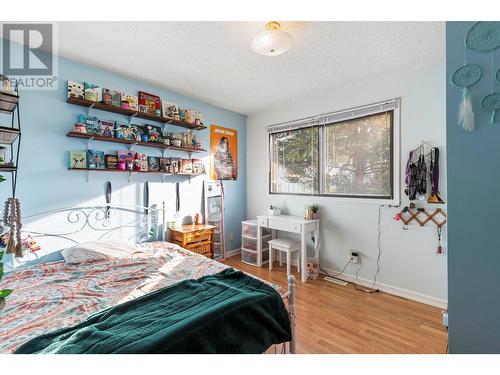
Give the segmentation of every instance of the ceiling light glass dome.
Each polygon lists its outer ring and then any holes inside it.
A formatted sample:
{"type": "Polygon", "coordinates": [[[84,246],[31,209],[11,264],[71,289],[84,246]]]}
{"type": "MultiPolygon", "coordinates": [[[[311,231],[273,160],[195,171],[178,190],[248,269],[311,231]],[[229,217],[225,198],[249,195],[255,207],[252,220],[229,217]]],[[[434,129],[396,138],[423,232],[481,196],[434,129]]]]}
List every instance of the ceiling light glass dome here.
{"type": "Polygon", "coordinates": [[[260,33],[253,38],[251,43],[251,47],[253,51],[261,55],[268,56],[276,56],[284,53],[290,49],[293,44],[293,37],[287,32],[280,30],[281,27],[279,23],[274,21],[266,24],[265,30],[260,33]]]}

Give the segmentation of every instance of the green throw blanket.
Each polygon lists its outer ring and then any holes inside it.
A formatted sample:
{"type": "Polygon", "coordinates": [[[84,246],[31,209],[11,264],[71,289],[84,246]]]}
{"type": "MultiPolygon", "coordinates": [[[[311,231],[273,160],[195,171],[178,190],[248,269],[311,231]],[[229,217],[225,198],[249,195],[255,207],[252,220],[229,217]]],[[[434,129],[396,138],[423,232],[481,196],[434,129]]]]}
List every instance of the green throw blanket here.
{"type": "Polygon", "coordinates": [[[187,280],[159,290],[92,315],[77,325],[39,336],[27,342],[17,349],[16,353],[216,353],[262,353],[273,344],[291,341],[291,334],[289,317],[279,293],[270,286],[241,272],[229,268],[217,274],[203,277],[197,280],[187,280]]]}

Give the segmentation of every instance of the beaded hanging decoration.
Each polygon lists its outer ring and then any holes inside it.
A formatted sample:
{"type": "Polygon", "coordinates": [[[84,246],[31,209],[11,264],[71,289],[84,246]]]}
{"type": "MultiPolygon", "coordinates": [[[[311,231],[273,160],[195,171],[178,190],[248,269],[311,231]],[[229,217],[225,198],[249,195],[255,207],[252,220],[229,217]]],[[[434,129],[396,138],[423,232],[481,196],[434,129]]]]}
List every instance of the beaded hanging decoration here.
{"type": "Polygon", "coordinates": [[[14,198],[8,198],[5,203],[4,209],[3,220],[4,224],[10,228],[9,235],[9,239],[6,248],[6,254],[15,254],[16,257],[23,257],[23,252],[21,236],[21,230],[22,226],[21,221],[21,214],[20,203],[18,199],[14,198]]]}

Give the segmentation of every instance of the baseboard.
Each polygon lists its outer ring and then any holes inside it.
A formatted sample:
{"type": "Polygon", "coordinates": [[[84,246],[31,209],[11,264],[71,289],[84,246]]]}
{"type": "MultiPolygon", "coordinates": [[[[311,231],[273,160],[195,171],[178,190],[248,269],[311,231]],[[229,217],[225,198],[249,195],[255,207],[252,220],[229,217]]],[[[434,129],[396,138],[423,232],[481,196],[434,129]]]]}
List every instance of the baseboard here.
{"type": "MultiPolygon", "coordinates": [[[[404,298],[437,307],[443,309],[447,309],[447,300],[441,299],[424,294],[404,289],[386,284],[377,282],[374,287],[374,288],[389,294],[395,295],[404,298]]],[[[374,281],[366,279],[360,278],[356,279],[354,275],[341,274],[343,275],[336,276],[336,278],[346,281],[351,282],[355,282],[360,285],[367,287],[371,287],[373,282],[374,281]]],[[[329,269],[322,267],[325,271],[332,275],[336,275],[339,271],[329,269]]]]}
{"type": "Polygon", "coordinates": [[[229,258],[235,256],[237,256],[241,254],[241,250],[242,249],[238,248],[226,252],[225,257],[225,258],[229,258]]]}

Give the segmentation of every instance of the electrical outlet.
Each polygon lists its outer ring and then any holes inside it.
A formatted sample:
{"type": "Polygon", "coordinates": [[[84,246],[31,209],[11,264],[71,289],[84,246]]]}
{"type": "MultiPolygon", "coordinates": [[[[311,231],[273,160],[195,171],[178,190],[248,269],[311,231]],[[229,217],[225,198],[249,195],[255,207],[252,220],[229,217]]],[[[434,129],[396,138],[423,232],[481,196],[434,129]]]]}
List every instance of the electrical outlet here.
{"type": "Polygon", "coordinates": [[[234,235],[235,234],[231,233],[229,235],[229,240],[232,241],[234,240],[234,235]]]}
{"type": "Polygon", "coordinates": [[[350,258],[350,262],[356,264],[358,264],[360,261],[360,253],[357,251],[353,250],[349,250],[348,253],[350,258]]]}
{"type": "Polygon", "coordinates": [[[448,328],[448,312],[444,311],[442,311],[442,316],[443,326],[446,326],[444,327],[448,328]]]}

